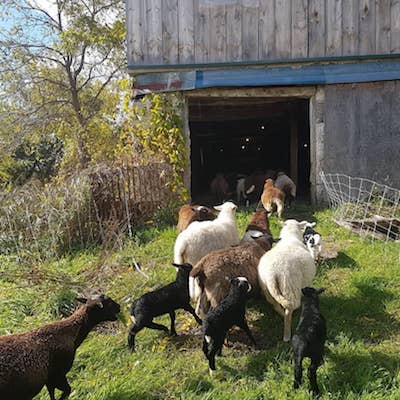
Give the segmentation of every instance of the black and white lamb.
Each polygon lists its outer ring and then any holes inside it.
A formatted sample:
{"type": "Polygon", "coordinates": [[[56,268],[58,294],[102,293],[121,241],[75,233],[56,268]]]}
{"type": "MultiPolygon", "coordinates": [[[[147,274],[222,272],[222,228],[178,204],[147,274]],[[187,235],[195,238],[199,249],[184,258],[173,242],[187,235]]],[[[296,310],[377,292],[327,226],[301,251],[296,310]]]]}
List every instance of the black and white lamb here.
{"type": "Polygon", "coordinates": [[[110,298],[101,294],[90,299],[82,298],[77,300],[86,303],[66,319],[47,324],[32,331],[0,337],[0,400],[32,400],[41,390],[44,385],[47,387],[51,400],[55,400],[55,389],[61,390],[62,394],[59,399],[62,400],[67,398],[71,392],[71,388],[67,380],[66,375],[72,367],[76,350],[85,339],[94,326],[103,321],[115,321],[120,310],[120,306],[110,298]]]}
{"type": "Polygon", "coordinates": [[[229,295],[214,309],[210,312],[204,322],[203,330],[204,334],[202,350],[209,362],[210,375],[215,369],[215,356],[221,354],[223,344],[228,330],[235,325],[244,330],[255,346],[255,340],[248,326],[245,316],[245,307],[248,294],[251,290],[251,286],[245,277],[238,277],[230,280],[231,285],[229,295]]]}
{"type": "Polygon", "coordinates": [[[303,240],[308,250],[316,262],[317,260],[318,262],[322,249],[322,238],[320,234],[312,228],[317,224],[314,222],[312,223],[307,223],[307,225],[305,230],[303,234],[303,240]]]}
{"type": "Polygon", "coordinates": [[[167,285],[152,292],[147,293],[134,301],[131,307],[130,313],[133,324],[131,325],[128,337],[128,345],[132,352],[135,351],[135,337],[137,333],[145,327],[168,332],[168,328],[166,326],[152,322],[154,317],[169,313],[171,321],[171,326],[170,330],[171,334],[176,335],[175,324],[175,310],[179,309],[183,309],[191,313],[200,325],[202,322],[195,313],[194,308],[190,305],[189,288],[188,282],[189,274],[192,269],[191,264],[183,264],[181,265],[172,263],[178,269],[175,281],[167,285]]]}
{"type": "Polygon", "coordinates": [[[310,287],[302,288],[303,297],[302,300],[302,309],[299,322],[292,340],[295,368],[295,373],[294,388],[298,389],[302,382],[302,364],[303,358],[308,357],[312,360],[308,369],[308,374],[312,391],[316,397],[319,393],[319,389],[317,383],[317,368],[323,363],[324,345],[326,338],[326,323],[324,318],[320,312],[319,301],[319,295],[326,289],[315,289],[310,287]]]}

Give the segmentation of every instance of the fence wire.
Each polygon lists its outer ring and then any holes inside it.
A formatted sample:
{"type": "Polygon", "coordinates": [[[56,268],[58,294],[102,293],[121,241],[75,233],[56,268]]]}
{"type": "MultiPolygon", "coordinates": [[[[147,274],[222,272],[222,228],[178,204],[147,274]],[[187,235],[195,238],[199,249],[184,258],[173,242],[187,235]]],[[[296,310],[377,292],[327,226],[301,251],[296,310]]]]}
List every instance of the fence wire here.
{"type": "Polygon", "coordinates": [[[378,239],[400,241],[400,190],[384,185],[368,179],[348,176],[343,174],[326,174],[322,172],[321,178],[328,195],[330,205],[334,210],[334,219],[338,224],[356,232],[361,235],[366,234],[378,239]]]}
{"type": "Polygon", "coordinates": [[[121,235],[126,234],[132,236],[133,230],[151,218],[175,197],[168,186],[172,171],[170,165],[163,163],[155,163],[150,165],[115,168],[100,167],[90,173],[81,173],[60,184],[52,184],[44,185],[33,182],[11,191],[0,191],[0,254],[15,254],[21,259],[37,259],[41,261],[59,256],[77,249],[99,244],[110,246],[121,239],[121,235]]]}

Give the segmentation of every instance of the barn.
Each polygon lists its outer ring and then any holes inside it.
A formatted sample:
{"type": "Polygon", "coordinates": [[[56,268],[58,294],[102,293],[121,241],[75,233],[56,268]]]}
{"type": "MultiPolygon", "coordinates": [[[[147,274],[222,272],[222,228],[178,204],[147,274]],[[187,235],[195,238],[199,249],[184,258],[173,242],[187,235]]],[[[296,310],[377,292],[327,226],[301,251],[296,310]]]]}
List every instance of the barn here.
{"type": "Polygon", "coordinates": [[[195,201],[208,191],[210,180],[219,172],[229,175],[250,173],[256,170],[279,169],[287,171],[297,184],[301,196],[315,204],[325,201],[320,171],[368,178],[400,188],[400,2],[385,0],[127,0],[127,48],[128,70],[134,76],[137,93],[177,91],[183,93],[184,103],[183,116],[190,160],[184,179],[195,201]]]}

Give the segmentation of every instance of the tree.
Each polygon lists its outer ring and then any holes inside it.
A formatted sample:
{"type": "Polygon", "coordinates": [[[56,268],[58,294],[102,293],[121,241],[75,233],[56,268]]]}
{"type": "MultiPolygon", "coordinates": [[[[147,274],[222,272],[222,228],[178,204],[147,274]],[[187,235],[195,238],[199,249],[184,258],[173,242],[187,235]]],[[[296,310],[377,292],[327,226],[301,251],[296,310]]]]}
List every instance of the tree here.
{"type": "Polygon", "coordinates": [[[0,127],[0,136],[14,135],[14,137],[51,135],[55,134],[63,140],[66,154],[70,157],[71,164],[78,162],[80,168],[86,168],[93,155],[93,142],[97,135],[111,136],[110,127],[105,120],[113,106],[117,104],[118,99],[111,86],[121,72],[125,62],[125,43],[124,0],[58,0],[48,1],[48,7],[43,6],[43,1],[35,0],[7,0],[0,8],[0,18],[4,21],[12,18],[14,22],[0,29],[0,96],[2,96],[0,121],[6,119],[9,123],[6,131],[0,127]],[[13,131],[9,131],[11,125],[13,131]]]}

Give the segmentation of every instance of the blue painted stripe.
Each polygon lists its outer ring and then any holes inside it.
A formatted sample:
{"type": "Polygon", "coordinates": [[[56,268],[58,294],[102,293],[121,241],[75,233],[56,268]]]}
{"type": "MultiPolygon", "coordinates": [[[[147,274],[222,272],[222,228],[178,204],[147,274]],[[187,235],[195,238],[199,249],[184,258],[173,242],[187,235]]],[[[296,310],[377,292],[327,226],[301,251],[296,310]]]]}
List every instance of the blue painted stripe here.
{"type": "Polygon", "coordinates": [[[285,85],[305,85],[351,83],[392,80],[400,80],[400,61],[380,61],[378,62],[367,62],[332,64],[317,64],[279,67],[213,70],[155,73],[137,75],[135,86],[140,89],[146,89],[153,91],[187,90],[214,87],[268,86],[285,85]]]}
{"type": "Polygon", "coordinates": [[[346,83],[375,81],[400,79],[400,62],[375,62],[371,63],[332,64],[324,65],[310,65],[297,68],[291,67],[260,69],[221,70],[202,71],[196,74],[196,88],[203,88],[215,86],[253,86],[276,85],[297,85],[346,83]]]}

